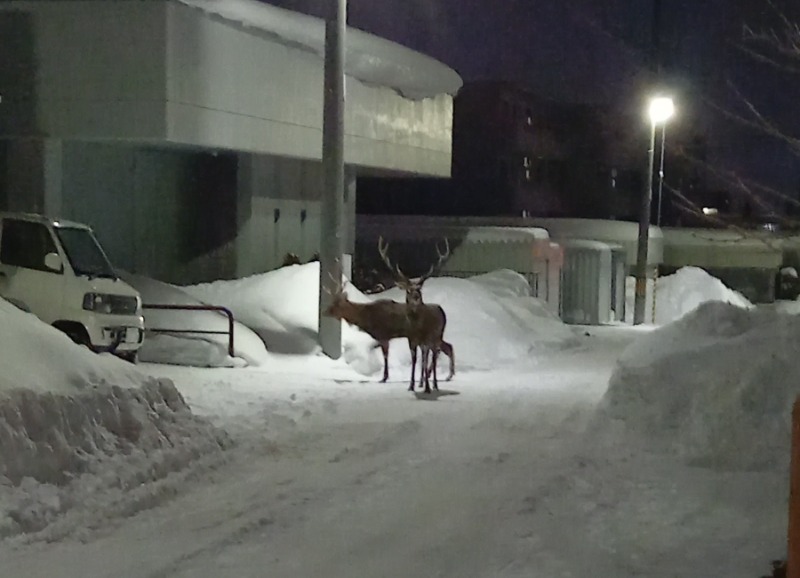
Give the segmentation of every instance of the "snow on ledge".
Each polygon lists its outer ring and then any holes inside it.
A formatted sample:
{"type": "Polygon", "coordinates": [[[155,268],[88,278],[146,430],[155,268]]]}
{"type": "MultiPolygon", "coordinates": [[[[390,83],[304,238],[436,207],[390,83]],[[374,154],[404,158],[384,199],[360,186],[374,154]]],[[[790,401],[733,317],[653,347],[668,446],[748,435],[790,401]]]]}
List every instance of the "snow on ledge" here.
{"type": "MultiPolygon", "coordinates": [[[[442,94],[454,95],[462,85],[462,79],[453,69],[430,57],[393,42],[359,30],[348,28],[345,39],[345,73],[365,83],[393,88],[406,98],[422,99],[442,94]]],[[[325,32],[325,23],[322,19],[288,10],[253,0],[178,0],[183,4],[240,24],[267,32],[283,43],[291,45],[301,45],[311,49],[320,56],[324,58],[325,32]]]]}
{"type": "Polygon", "coordinates": [[[465,240],[466,242],[481,243],[528,243],[540,240],[545,240],[549,239],[549,234],[546,229],[533,227],[529,228],[517,227],[505,227],[480,226],[469,228],[465,240]]]}

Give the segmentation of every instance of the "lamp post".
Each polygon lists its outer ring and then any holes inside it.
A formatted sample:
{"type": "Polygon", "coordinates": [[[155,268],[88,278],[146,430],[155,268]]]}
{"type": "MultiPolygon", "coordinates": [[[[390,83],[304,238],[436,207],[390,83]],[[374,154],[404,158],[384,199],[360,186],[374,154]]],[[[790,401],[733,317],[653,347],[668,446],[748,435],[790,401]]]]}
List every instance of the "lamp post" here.
{"type": "Polygon", "coordinates": [[[666,123],[663,123],[661,129],[660,165],[658,175],[659,180],[658,183],[658,199],[657,210],[656,225],[660,227],[661,223],[662,207],[662,196],[664,176],[665,139],[666,129],[666,123]]]}
{"type": "Polygon", "coordinates": [[[343,242],[342,225],[343,198],[345,193],[344,180],[344,75],[346,16],[347,0],[329,0],[329,11],[325,21],[325,49],[322,150],[323,184],[321,214],[319,296],[319,335],[323,353],[334,359],[341,357],[341,321],[323,315],[331,301],[332,280],[341,283],[343,242]]]}
{"type": "Polygon", "coordinates": [[[640,212],[638,236],[636,268],[635,274],[636,278],[633,325],[644,323],[647,277],[647,269],[649,234],[654,164],[655,134],[657,125],[665,123],[674,113],[674,105],[672,99],[665,97],[656,97],[651,99],[649,107],[650,133],[648,156],[648,166],[645,178],[645,187],[643,191],[640,212]]]}

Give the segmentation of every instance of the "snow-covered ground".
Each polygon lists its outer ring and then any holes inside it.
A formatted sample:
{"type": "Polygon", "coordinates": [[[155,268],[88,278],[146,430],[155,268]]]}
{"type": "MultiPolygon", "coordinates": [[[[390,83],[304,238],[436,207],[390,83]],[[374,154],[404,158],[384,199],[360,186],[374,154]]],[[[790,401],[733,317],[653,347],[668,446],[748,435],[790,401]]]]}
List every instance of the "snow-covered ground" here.
{"type": "MultiPolygon", "coordinates": [[[[155,358],[168,348],[174,365],[142,363],[136,368],[106,355],[92,356],[32,317],[0,302],[0,536],[0,575],[80,577],[359,576],[759,576],[768,573],[769,560],[785,557],[790,402],[800,391],[800,368],[792,346],[800,336],[800,318],[781,310],[750,307],[712,278],[684,271],[660,280],[657,295],[676,310],[677,319],[663,326],[567,327],[528,295],[523,278],[506,270],[471,279],[433,278],[425,286],[426,301],[442,303],[449,317],[445,338],[455,346],[457,376],[432,395],[405,391],[410,370],[408,348],[399,340],[392,344],[389,383],[378,384],[382,361],[368,338],[349,327],[344,330],[345,356],[335,362],[320,354],[315,344],[317,264],[307,264],[235,281],[179,288],[137,279],[160,302],[211,302],[232,308],[246,335],[232,360],[217,337],[162,336],[150,344],[155,358]]],[[[369,297],[347,288],[355,301],[401,296],[396,290],[369,297]]]]}

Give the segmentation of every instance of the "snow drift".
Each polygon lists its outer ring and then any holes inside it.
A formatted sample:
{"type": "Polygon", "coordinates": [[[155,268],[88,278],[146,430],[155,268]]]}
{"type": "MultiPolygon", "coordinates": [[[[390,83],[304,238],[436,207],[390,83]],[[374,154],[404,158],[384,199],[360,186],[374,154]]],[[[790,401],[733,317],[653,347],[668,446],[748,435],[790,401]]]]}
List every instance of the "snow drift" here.
{"type": "MultiPolygon", "coordinates": [[[[740,307],[748,308],[754,306],[741,293],[729,288],[720,280],[698,267],[689,266],[678,269],[675,273],[658,278],[656,285],[655,325],[663,325],[676,320],[697,308],[700,304],[710,301],[719,301],[733,304],[740,307]]],[[[627,277],[626,282],[626,323],[632,323],[635,297],[635,277],[627,277]]],[[[648,279],[645,322],[652,322],[653,281],[648,279]]]]}
{"type": "MultiPolygon", "coordinates": [[[[183,332],[163,333],[148,332],[139,354],[139,360],[149,362],[205,367],[233,367],[246,365],[259,366],[269,361],[269,355],[261,339],[243,324],[234,320],[234,359],[228,355],[228,337],[224,334],[200,334],[183,332]]],[[[154,328],[184,330],[227,331],[229,322],[223,314],[212,311],[198,311],[145,309],[146,328],[154,328]]],[[[176,286],[139,275],[122,272],[121,277],[140,293],[145,304],[173,305],[217,305],[217,303],[203,303],[176,286]]]]}
{"type": "Polygon", "coordinates": [[[673,274],[659,278],[657,284],[656,324],[661,325],[671,322],[694,310],[703,303],[709,301],[716,301],[728,303],[744,308],[753,307],[748,299],[738,292],[729,288],[719,279],[714,277],[701,268],[688,266],[681,268],[673,274]]]}
{"type": "Polygon", "coordinates": [[[593,429],[595,433],[610,433],[617,423],[626,431],[659,443],[684,457],[692,464],[714,467],[751,470],[784,469],[788,466],[792,402],[800,392],[800,367],[797,363],[797,344],[800,340],[800,318],[771,311],[744,308],[718,301],[709,301],[675,322],[644,335],[623,353],[609,382],[609,387],[598,410],[593,429]]]}
{"type": "MultiPolygon", "coordinates": [[[[445,338],[453,344],[458,368],[494,368],[499,364],[524,357],[533,357],[550,347],[563,347],[574,343],[574,333],[538,300],[530,296],[530,288],[526,279],[513,271],[503,270],[468,279],[441,277],[428,279],[423,290],[426,303],[440,303],[447,315],[445,338]],[[487,334],[495,335],[497,339],[485,340],[487,334]]],[[[233,281],[221,281],[184,287],[185,291],[200,301],[224,305],[233,311],[235,318],[258,334],[271,352],[309,355],[319,353],[318,332],[318,287],[319,263],[295,265],[233,281]]],[[[344,357],[355,370],[368,376],[382,370],[382,358],[372,338],[345,323],[343,330],[344,357]]],[[[407,370],[410,366],[410,352],[404,340],[394,340],[390,349],[390,370],[407,370]]],[[[374,295],[365,295],[349,284],[345,290],[352,301],[361,302],[387,298],[403,302],[406,294],[396,288],[374,295]]]]}
{"type": "Polygon", "coordinates": [[[92,503],[99,491],[114,488],[124,491],[180,470],[199,456],[218,453],[229,444],[227,436],[204,419],[194,416],[172,382],[147,376],[132,365],[107,354],[98,355],[74,343],[62,333],[0,298],[0,432],[0,536],[38,530],[77,504],[92,503]]]}

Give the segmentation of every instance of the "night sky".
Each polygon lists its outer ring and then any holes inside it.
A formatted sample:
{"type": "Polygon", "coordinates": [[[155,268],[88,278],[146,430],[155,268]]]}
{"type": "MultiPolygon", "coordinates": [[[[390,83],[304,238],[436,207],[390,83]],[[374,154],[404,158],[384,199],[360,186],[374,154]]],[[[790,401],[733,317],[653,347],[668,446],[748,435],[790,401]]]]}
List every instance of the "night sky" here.
{"type": "MultiPolygon", "coordinates": [[[[465,81],[484,79],[517,81],[542,95],[564,101],[608,104],[629,112],[643,109],[648,85],[645,81],[647,57],[652,45],[654,0],[348,0],[348,24],[423,52],[453,67],[465,81]]],[[[703,126],[708,133],[712,154],[729,167],[772,182],[776,186],[797,190],[799,182],[797,158],[786,153],[785,146],[734,127],[707,106],[709,102],[728,108],[737,105],[726,82],[730,79],[767,114],[776,118],[795,135],[800,134],[794,102],[799,93],[789,81],[794,80],[751,61],[736,48],[744,22],[758,27],[770,17],[766,0],[661,0],[661,55],[680,115],[674,120],[673,135],[703,126]]],[[[269,0],[271,4],[321,17],[333,0],[269,0]]],[[[800,3],[795,0],[775,0],[791,17],[800,18],[800,3]]]]}
{"type": "MultiPolygon", "coordinates": [[[[629,58],[621,43],[602,32],[598,16],[588,9],[592,1],[526,0],[348,0],[348,25],[397,42],[431,56],[451,66],[467,81],[479,79],[497,79],[517,81],[536,88],[541,94],[571,100],[610,98],[630,71],[624,64],[629,58]]],[[[321,17],[330,0],[270,0],[271,4],[321,17]]],[[[639,33],[636,22],[644,19],[634,14],[626,32],[639,33]]]]}
{"type": "MultiPolygon", "coordinates": [[[[572,101],[604,101],[618,98],[631,88],[629,81],[643,65],[651,40],[654,0],[348,0],[348,25],[395,41],[439,59],[454,68],[465,80],[494,79],[517,81],[532,87],[542,94],[572,101]]],[[[698,73],[707,73],[719,56],[724,35],[728,33],[741,10],[733,6],[754,0],[662,0],[662,35],[664,39],[664,57],[677,65],[688,66],[698,73]]],[[[270,0],[271,4],[319,16],[333,0],[270,0]]]]}

